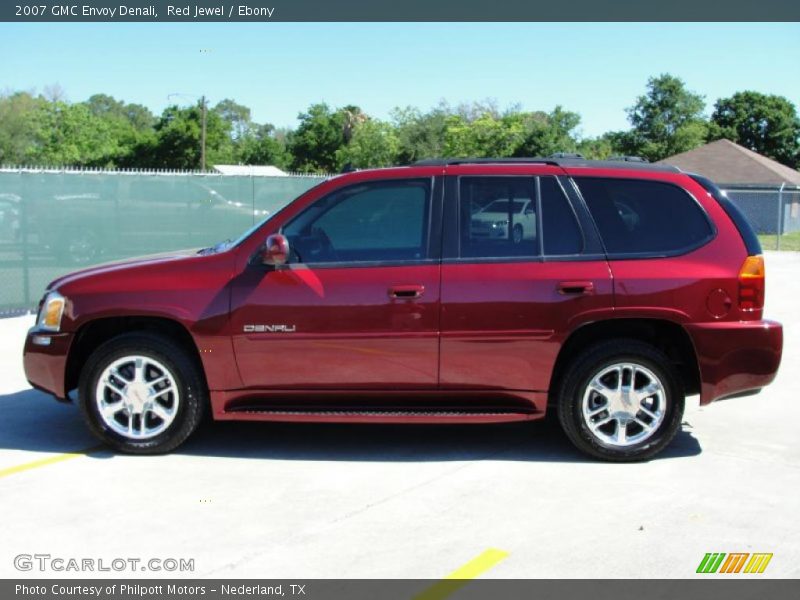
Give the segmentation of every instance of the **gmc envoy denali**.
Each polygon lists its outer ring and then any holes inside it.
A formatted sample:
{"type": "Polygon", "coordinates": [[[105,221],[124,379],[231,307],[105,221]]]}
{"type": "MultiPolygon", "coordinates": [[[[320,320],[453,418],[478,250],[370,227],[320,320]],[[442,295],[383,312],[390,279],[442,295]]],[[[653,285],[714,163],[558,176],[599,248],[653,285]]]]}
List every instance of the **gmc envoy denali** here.
{"type": "Polygon", "coordinates": [[[741,213],[711,181],[667,166],[643,164],[631,158],[604,162],[562,156],[553,158],[425,160],[406,167],[351,172],[325,180],[237,239],[201,250],[178,252],[94,267],[61,277],[49,284],[25,344],[24,363],[29,383],[65,401],[73,389],[91,431],[114,449],[141,455],[171,451],[188,438],[208,410],[215,420],[437,423],[492,423],[541,419],[553,409],[568,437],[580,450],[600,459],[624,461],[648,459],[668,445],[680,428],[686,395],[699,394],[701,404],[762,388],[775,378],[782,352],[782,325],[762,319],[766,272],[759,242],[741,213]]]}

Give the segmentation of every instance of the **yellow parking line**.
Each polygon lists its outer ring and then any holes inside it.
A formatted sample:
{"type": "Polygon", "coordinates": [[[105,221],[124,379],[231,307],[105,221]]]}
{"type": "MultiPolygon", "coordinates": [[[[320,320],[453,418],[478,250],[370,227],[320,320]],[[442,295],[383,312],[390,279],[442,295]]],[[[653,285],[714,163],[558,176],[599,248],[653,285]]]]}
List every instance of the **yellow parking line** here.
{"type": "Polygon", "coordinates": [[[413,600],[443,600],[465,585],[471,580],[479,576],[493,567],[510,555],[505,551],[491,548],[485,551],[418,595],[413,600]]]}
{"type": "Polygon", "coordinates": [[[74,452],[61,454],[11,467],[0,470],[0,478],[2,478],[18,473],[57,463],[86,455],[106,448],[105,446],[99,445],[74,452]]]}

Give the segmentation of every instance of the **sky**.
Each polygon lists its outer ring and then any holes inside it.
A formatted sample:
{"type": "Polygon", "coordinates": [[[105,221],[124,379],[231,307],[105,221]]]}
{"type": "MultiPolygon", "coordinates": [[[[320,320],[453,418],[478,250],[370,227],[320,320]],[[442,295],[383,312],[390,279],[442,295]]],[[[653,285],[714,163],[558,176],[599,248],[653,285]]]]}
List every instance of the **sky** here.
{"type": "Polygon", "coordinates": [[[452,104],[493,98],[501,109],[518,104],[525,110],[552,110],[557,104],[582,116],[580,135],[591,136],[628,127],[625,111],[644,92],[648,77],[667,72],[682,78],[690,89],[705,96],[709,115],[716,99],[746,89],[785,96],[800,107],[800,23],[713,23],[709,24],[509,23],[448,24],[430,23],[265,23],[129,23],[70,24],[2,23],[0,27],[0,91],[39,90],[58,83],[70,101],[81,101],[96,93],[107,93],[119,99],[144,104],[158,114],[170,103],[189,104],[202,94],[213,104],[228,97],[251,108],[254,121],[294,127],[298,113],[319,100],[336,107],[354,103],[372,116],[386,120],[394,107],[412,105],[426,110],[444,100],[452,104]]]}

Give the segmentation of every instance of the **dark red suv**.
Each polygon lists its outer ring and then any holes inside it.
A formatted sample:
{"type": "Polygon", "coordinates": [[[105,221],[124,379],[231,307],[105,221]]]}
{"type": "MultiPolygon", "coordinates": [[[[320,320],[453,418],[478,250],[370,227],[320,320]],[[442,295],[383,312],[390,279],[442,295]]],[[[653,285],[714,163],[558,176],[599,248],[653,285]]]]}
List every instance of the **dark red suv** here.
{"type": "Polygon", "coordinates": [[[328,179],[237,239],[219,246],[89,268],[50,283],[25,346],[24,363],[30,384],[65,400],[74,388],[91,431],[115,449],[141,454],[171,451],[193,432],[207,409],[217,420],[478,423],[537,420],[554,408],[568,437],[584,452],[608,460],[648,459],[666,446],[680,428],[686,394],[699,394],[701,404],[761,388],[774,379],[782,354],[782,326],[762,319],[765,279],[760,244],[741,213],[710,181],[669,167],[626,161],[596,162],[575,158],[422,161],[408,167],[353,172],[328,179]]]}

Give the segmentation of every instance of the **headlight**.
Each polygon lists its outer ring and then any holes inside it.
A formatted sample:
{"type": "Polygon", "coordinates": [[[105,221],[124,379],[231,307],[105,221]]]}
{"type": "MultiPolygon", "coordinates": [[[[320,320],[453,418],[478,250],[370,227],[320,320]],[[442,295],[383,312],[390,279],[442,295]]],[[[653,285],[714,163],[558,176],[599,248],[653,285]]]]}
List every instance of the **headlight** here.
{"type": "Polygon", "coordinates": [[[65,298],[55,291],[51,291],[46,295],[41,308],[38,319],[38,327],[43,330],[57,332],[60,330],[61,322],[65,306],[65,298]]]}

